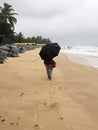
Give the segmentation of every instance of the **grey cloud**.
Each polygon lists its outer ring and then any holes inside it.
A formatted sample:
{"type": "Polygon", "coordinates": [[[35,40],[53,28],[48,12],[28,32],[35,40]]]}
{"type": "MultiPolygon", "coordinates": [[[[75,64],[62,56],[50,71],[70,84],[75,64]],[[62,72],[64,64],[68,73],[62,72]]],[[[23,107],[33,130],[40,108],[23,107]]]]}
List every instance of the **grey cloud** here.
{"type": "MultiPolygon", "coordinates": [[[[16,27],[15,26],[16,32],[23,32],[23,33],[26,37],[29,36],[34,36],[41,35],[44,37],[49,37],[52,41],[56,41],[61,43],[62,44],[72,44],[70,45],[79,44],[97,44],[98,42],[98,17],[98,8],[97,10],[98,5],[98,1],[96,0],[30,0],[26,1],[22,0],[3,0],[6,2],[12,5],[15,10],[19,15],[17,18],[18,21],[16,27]]],[[[1,0],[0,3],[2,3],[1,0]]]]}

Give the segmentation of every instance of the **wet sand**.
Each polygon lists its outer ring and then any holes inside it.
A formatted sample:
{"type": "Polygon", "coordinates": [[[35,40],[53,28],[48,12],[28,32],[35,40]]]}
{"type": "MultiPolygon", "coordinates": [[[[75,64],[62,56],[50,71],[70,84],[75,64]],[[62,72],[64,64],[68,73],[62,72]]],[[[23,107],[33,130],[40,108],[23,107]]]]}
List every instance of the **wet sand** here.
{"type": "Polygon", "coordinates": [[[58,65],[54,68],[53,72],[53,76],[51,82],[47,77],[45,67],[43,63],[38,54],[40,50],[36,48],[36,50],[26,52],[22,54],[17,58],[8,58],[4,64],[0,64],[0,130],[98,130],[98,70],[94,69],[94,68],[83,65],[78,64],[70,61],[68,59],[65,55],[61,54],[54,59],[58,65]]]}

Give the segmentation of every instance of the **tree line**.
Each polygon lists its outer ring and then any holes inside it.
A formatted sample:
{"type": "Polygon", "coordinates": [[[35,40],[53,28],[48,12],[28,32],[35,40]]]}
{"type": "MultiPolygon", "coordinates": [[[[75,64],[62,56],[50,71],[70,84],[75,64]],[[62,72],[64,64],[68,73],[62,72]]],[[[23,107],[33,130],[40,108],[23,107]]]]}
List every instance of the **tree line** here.
{"type": "Polygon", "coordinates": [[[17,20],[15,16],[18,15],[18,14],[14,12],[14,10],[12,6],[6,3],[4,3],[2,8],[2,6],[0,6],[0,45],[8,43],[6,44],[10,44],[18,42],[22,43],[23,42],[37,43],[40,44],[47,44],[51,43],[51,40],[48,38],[44,38],[41,36],[33,37],[35,36],[31,37],[24,38],[26,37],[24,37],[22,32],[17,33],[13,30],[15,30],[15,25],[17,22],[17,20]]]}

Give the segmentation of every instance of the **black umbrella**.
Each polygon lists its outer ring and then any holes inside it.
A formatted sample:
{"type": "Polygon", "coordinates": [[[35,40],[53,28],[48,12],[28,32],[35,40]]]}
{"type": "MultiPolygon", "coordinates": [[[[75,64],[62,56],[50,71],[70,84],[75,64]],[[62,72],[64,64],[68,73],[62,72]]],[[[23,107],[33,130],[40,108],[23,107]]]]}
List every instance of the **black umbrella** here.
{"type": "Polygon", "coordinates": [[[58,44],[59,43],[50,43],[52,44],[48,44],[44,46],[43,46],[39,54],[40,56],[43,60],[48,60],[46,61],[50,60],[55,57],[58,56],[59,52],[61,48],[58,44]]]}

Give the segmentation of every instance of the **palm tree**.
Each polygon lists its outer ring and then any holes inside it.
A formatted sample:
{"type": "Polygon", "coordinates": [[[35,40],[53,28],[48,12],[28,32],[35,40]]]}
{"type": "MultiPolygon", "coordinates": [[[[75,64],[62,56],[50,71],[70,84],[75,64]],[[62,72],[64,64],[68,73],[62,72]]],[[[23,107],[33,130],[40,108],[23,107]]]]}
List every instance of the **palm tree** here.
{"type": "Polygon", "coordinates": [[[13,12],[14,10],[11,5],[10,5],[6,3],[4,3],[4,7],[0,7],[0,19],[5,22],[9,24],[10,24],[12,30],[14,30],[14,24],[18,23],[17,22],[17,19],[13,16],[18,14],[13,12]]]}
{"type": "Polygon", "coordinates": [[[15,11],[14,10],[11,5],[10,5],[6,3],[4,3],[4,7],[1,7],[0,5],[0,46],[2,44],[3,40],[5,37],[9,37],[10,33],[12,36],[14,32],[14,24],[18,23],[17,22],[17,19],[13,16],[18,14],[13,12],[15,11]]]}

